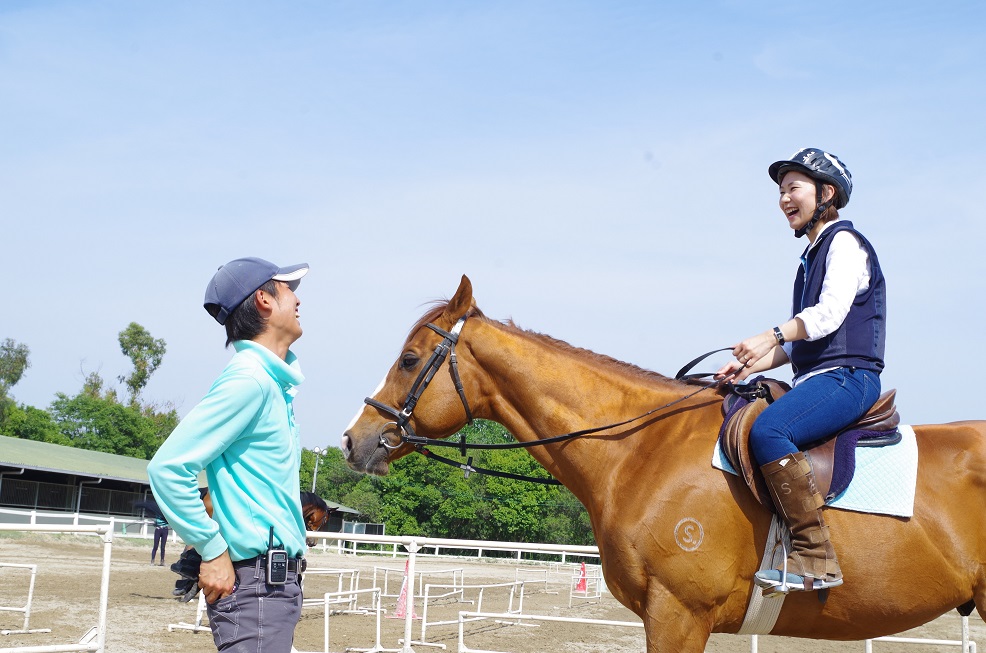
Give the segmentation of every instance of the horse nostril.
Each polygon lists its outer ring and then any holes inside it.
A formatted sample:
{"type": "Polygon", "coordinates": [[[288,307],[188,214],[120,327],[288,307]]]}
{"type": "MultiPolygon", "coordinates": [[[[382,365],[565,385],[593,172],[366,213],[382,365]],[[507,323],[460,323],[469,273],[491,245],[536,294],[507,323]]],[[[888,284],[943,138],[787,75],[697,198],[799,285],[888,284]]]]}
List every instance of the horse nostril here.
{"type": "Polygon", "coordinates": [[[351,454],[351,440],[349,436],[344,434],[341,441],[341,448],[344,455],[344,458],[348,460],[351,454]]]}

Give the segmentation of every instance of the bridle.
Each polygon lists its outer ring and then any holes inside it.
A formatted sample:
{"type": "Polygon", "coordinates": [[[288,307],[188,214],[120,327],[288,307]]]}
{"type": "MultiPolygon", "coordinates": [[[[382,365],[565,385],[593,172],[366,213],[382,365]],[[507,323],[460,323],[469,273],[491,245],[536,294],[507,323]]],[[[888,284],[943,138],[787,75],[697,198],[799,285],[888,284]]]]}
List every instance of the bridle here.
{"type": "Polygon", "coordinates": [[[446,331],[431,322],[425,325],[443,337],[426,364],[419,373],[407,395],[400,411],[368,397],[364,399],[365,403],[395,418],[395,422],[387,422],[397,427],[401,441],[399,445],[391,445],[381,432],[380,445],[391,450],[399,448],[403,444],[412,444],[417,448],[426,444],[447,445],[451,443],[443,443],[418,436],[414,432],[410,423],[410,419],[419,399],[447,357],[450,357],[450,366],[454,385],[462,403],[469,425],[473,422],[472,414],[465,396],[464,390],[458,370],[455,347],[466,319],[464,315],[456,323],[450,331],[446,331]]]}
{"type": "MultiPolygon", "coordinates": [[[[694,391],[635,417],[619,422],[528,442],[492,443],[466,443],[465,434],[460,433],[459,442],[450,442],[422,437],[415,434],[410,422],[414,410],[420,398],[443,363],[448,357],[453,382],[465,412],[467,423],[472,424],[473,419],[458,369],[455,347],[468,315],[462,315],[449,332],[432,323],[426,323],[427,327],[443,337],[412,385],[400,411],[368,397],[364,399],[365,403],[394,418],[393,424],[397,429],[401,443],[393,446],[381,432],[379,444],[386,449],[395,450],[406,444],[412,445],[416,451],[436,460],[462,469],[467,476],[473,472],[514,479],[550,484],[560,484],[557,480],[523,476],[474,467],[471,458],[464,464],[437,455],[429,451],[425,446],[456,447],[465,458],[469,449],[479,450],[524,448],[547,445],[589,435],[635,422],[686,400],[707,389],[716,388],[729,378],[702,385],[694,391]]],[[[686,378],[684,373],[702,359],[719,350],[715,350],[696,359],[680,371],[676,378],[686,378]]]]}

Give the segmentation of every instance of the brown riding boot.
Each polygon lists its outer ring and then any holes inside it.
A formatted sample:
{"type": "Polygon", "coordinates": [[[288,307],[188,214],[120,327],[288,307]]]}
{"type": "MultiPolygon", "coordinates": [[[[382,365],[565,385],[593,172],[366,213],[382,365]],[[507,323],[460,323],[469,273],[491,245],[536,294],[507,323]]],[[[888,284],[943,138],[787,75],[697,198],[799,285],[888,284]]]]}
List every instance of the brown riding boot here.
{"type": "Polygon", "coordinates": [[[781,591],[794,590],[812,591],[842,585],[842,574],[822,514],[823,499],[816,488],[814,473],[804,453],[799,451],[764,465],[761,469],[777,512],[790,529],[792,548],[787,560],[787,578],[783,579],[783,570],[768,570],[757,572],[754,582],[762,588],[782,588],[781,591]]]}

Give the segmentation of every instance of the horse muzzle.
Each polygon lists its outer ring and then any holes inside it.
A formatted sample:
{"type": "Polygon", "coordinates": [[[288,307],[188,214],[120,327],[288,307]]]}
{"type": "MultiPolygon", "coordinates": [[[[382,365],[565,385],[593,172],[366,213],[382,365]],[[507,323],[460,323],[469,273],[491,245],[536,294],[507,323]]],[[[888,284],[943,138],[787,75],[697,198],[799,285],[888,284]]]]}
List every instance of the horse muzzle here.
{"type": "Polygon", "coordinates": [[[358,436],[348,431],[342,436],[341,448],[347,463],[354,471],[381,476],[388,474],[391,451],[400,447],[402,443],[399,440],[393,444],[385,433],[381,433],[375,436],[369,435],[358,436]]]}

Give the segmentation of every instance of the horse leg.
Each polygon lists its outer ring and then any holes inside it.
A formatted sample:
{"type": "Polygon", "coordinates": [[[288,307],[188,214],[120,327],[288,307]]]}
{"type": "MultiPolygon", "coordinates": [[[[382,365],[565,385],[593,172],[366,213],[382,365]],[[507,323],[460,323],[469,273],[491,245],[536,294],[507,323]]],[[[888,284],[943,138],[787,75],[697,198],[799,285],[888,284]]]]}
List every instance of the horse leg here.
{"type": "Polygon", "coordinates": [[[646,653],[703,653],[711,632],[711,626],[707,615],[694,613],[662,585],[654,583],[649,589],[644,618],[644,625],[646,636],[646,653]]]}

